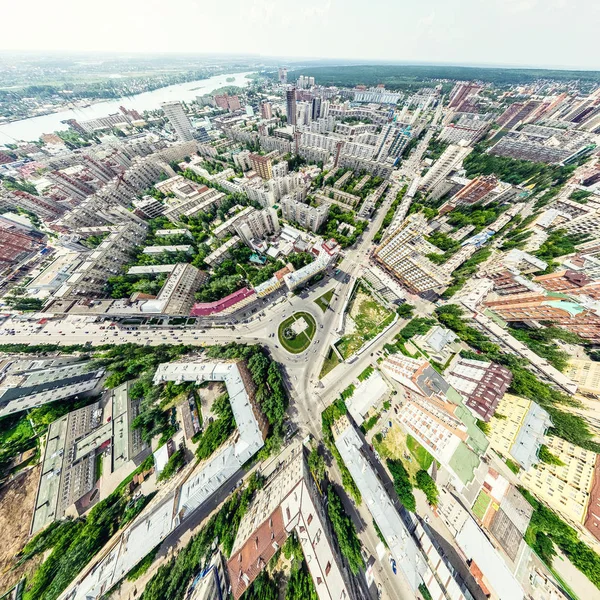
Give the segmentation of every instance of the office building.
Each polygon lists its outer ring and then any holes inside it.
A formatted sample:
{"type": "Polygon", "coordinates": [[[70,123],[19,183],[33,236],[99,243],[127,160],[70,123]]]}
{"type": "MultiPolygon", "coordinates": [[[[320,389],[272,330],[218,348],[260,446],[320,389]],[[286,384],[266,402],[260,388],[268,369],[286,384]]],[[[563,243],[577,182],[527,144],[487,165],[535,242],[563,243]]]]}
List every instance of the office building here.
{"type": "Polygon", "coordinates": [[[100,379],[104,372],[104,369],[94,369],[90,361],[79,361],[75,359],[34,359],[20,360],[13,358],[8,358],[0,361],[0,417],[43,405],[47,403],[72,397],[91,393],[99,389],[100,379]]]}
{"type": "Polygon", "coordinates": [[[316,97],[312,99],[311,114],[311,119],[312,121],[316,121],[321,115],[321,102],[322,102],[321,98],[317,97],[316,97]]]}
{"type": "Polygon", "coordinates": [[[285,450],[278,458],[278,467],[267,474],[265,484],[257,493],[240,523],[227,566],[234,600],[239,599],[286,541],[290,535],[295,534],[301,546],[316,593],[319,600],[351,600],[356,598],[353,587],[345,574],[340,557],[331,541],[332,533],[327,522],[322,501],[318,494],[303,453],[303,446],[296,444],[285,450]]]}
{"type": "Polygon", "coordinates": [[[512,460],[524,470],[528,470],[539,462],[538,453],[541,446],[544,442],[546,432],[552,425],[549,414],[537,404],[530,400],[509,394],[505,394],[496,408],[497,416],[491,418],[489,424],[489,435],[490,447],[502,457],[512,460]]]}
{"type": "Polygon", "coordinates": [[[304,228],[316,233],[328,219],[329,207],[325,204],[315,207],[309,205],[289,197],[283,197],[280,203],[280,207],[282,211],[282,215],[285,220],[298,224],[304,228]]]}
{"type": "Polygon", "coordinates": [[[286,111],[287,121],[288,125],[295,126],[296,124],[296,89],[293,87],[286,90],[286,111]]]}
{"type": "Polygon", "coordinates": [[[163,103],[161,106],[170,124],[174,130],[179,141],[187,142],[195,140],[195,131],[181,103],[176,101],[163,103]]]}
{"type": "Polygon", "coordinates": [[[477,418],[485,422],[489,422],[502,398],[509,387],[512,380],[512,373],[507,368],[492,362],[467,359],[459,356],[444,373],[444,377],[449,384],[461,394],[465,401],[465,405],[474,413],[477,418]]]}
{"type": "Polygon", "coordinates": [[[464,159],[469,155],[472,150],[466,143],[461,142],[458,144],[452,144],[447,147],[439,158],[427,172],[420,182],[420,188],[425,192],[429,192],[440,182],[448,176],[451,172],[460,168],[464,159]]]}

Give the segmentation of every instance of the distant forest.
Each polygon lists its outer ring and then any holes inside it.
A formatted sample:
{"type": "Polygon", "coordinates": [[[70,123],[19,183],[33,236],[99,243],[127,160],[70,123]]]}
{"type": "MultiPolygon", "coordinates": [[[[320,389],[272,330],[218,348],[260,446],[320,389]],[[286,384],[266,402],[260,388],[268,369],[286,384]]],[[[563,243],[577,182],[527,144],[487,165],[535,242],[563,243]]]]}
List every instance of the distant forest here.
{"type": "Polygon", "coordinates": [[[389,89],[411,90],[431,83],[431,79],[466,80],[478,80],[498,85],[525,84],[541,79],[551,79],[557,81],[569,81],[578,80],[583,83],[592,84],[600,82],[600,71],[551,70],[515,68],[517,69],[415,65],[356,65],[358,66],[314,67],[288,72],[288,81],[295,81],[301,74],[314,76],[317,84],[350,87],[360,84],[370,86],[382,83],[389,89]]]}

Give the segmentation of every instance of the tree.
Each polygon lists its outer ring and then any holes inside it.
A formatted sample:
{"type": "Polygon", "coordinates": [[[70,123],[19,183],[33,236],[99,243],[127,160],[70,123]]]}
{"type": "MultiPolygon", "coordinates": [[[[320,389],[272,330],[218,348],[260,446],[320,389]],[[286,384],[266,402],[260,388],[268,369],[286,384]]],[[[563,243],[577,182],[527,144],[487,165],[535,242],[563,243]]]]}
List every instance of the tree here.
{"type": "Polygon", "coordinates": [[[424,492],[429,503],[434,506],[437,506],[439,493],[435,482],[425,470],[419,470],[416,475],[415,479],[417,487],[424,492]]]}
{"type": "Polygon", "coordinates": [[[318,482],[322,481],[325,477],[326,469],[324,458],[318,452],[317,448],[313,448],[309,454],[308,459],[308,463],[309,467],[313,474],[313,475],[318,482]]]}
{"type": "Polygon", "coordinates": [[[543,444],[540,448],[538,455],[541,461],[547,464],[559,466],[565,466],[565,463],[556,456],[550,450],[547,446],[543,444]]]}
{"type": "Polygon", "coordinates": [[[397,309],[397,314],[402,318],[408,318],[412,317],[415,307],[407,303],[402,303],[397,309]]]}
{"type": "Polygon", "coordinates": [[[416,511],[416,502],[412,490],[412,485],[410,481],[410,478],[401,460],[391,459],[387,459],[387,466],[392,476],[396,492],[400,500],[406,509],[412,512],[416,511]]]}
{"type": "Polygon", "coordinates": [[[361,552],[361,544],[354,524],[345,511],[341,499],[332,485],[328,490],[328,514],[338,541],[341,553],[345,556],[351,571],[355,575],[364,567],[364,563],[361,552]]]}

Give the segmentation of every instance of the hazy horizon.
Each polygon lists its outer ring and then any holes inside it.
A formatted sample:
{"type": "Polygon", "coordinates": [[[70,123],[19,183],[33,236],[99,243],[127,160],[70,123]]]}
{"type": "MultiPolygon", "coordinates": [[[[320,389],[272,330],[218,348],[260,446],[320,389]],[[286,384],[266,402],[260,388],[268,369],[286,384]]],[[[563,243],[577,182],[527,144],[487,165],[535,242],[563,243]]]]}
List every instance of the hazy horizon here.
{"type": "Polygon", "coordinates": [[[574,0],[491,0],[486,3],[464,0],[459,3],[434,0],[426,4],[392,3],[381,0],[372,1],[367,9],[356,0],[305,0],[300,12],[296,3],[286,0],[278,3],[256,0],[206,4],[197,0],[183,0],[173,9],[158,0],[104,1],[99,9],[83,6],[74,0],[58,0],[52,3],[33,0],[28,4],[27,17],[18,27],[6,28],[0,41],[3,52],[101,53],[247,55],[256,57],[309,60],[357,61],[374,64],[385,63],[518,68],[600,70],[600,63],[595,46],[597,24],[600,20],[600,4],[574,0]],[[573,15],[582,15],[575,23],[573,15]]]}

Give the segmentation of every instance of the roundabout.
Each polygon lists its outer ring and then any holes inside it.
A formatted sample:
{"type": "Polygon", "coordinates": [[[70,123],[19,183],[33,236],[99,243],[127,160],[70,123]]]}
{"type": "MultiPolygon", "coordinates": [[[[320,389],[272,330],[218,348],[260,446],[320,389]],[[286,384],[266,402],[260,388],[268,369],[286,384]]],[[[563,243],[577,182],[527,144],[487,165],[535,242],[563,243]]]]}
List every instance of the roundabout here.
{"type": "Polygon", "coordinates": [[[280,323],[278,330],[278,338],[280,343],[284,349],[293,354],[298,354],[304,352],[310,345],[317,329],[317,325],[313,316],[306,312],[297,312],[280,323]]]}

